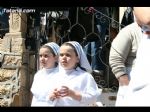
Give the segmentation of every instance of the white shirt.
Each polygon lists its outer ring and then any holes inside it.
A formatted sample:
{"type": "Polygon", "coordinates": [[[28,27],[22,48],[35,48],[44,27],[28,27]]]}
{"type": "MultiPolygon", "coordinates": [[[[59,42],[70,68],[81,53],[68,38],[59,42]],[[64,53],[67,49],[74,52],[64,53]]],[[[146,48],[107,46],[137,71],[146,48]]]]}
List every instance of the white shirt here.
{"type": "Polygon", "coordinates": [[[32,95],[33,93],[33,97],[32,101],[31,106],[47,106],[49,105],[47,101],[47,95],[48,95],[50,90],[53,89],[53,84],[52,86],[54,80],[53,79],[55,75],[58,71],[58,68],[46,69],[44,68],[40,70],[35,74],[31,89],[32,95]]]}
{"type": "Polygon", "coordinates": [[[63,85],[68,86],[70,89],[75,90],[81,92],[82,96],[82,100],[80,101],[78,101],[70,97],[65,97],[58,99],[57,99],[55,107],[56,106],[88,106],[88,104],[92,104],[96,102],[97,98],[101,93],[101,91],[99,90],[97,85],[94,79],[91,74],[88,74],[90,73],[84,71],[79,68],[75,68],[77,69],[69,70],[60,70],[58,75],[55,78],[57,79],[54,85],[56,86],[54,87],[59,87],[63,85]]]}
{"type": "Polygon", "coordinates": [[[142,37],[141,42],[139,48],[137,52],[137,58],[136,62],[135,67],[131,72],[131,79],[128,87],[127,94],[125,97],[125,105],[128,106],[150,106],[150,101],[149,103],[150,97],[150,51],[149,53],[150,47],[150,37],[149,37],[144,34],[143,39],[142,37]]]}

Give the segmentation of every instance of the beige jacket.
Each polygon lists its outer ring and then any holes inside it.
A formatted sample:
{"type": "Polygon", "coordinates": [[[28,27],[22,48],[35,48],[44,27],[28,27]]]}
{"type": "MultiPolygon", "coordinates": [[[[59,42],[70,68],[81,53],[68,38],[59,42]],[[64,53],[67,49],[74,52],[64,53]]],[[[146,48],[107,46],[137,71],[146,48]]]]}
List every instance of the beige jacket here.
{"type": "Polygon", "coordinates": [[[117,78],[124,74],[128,74],[129,76],[130,71],[134,65],[136,56],[137,49],[140,41],[140,39],[142,36],[141,28],[140,28],[136,22],[133,23],[127,26],[120,30],[120,31],[116,37],[113,41],[111,45],[111,47],[109,57],[109,63],[113,73],[116,77],[117,78]],[[128,69],[129,68],[131,69],[128,69]]]}

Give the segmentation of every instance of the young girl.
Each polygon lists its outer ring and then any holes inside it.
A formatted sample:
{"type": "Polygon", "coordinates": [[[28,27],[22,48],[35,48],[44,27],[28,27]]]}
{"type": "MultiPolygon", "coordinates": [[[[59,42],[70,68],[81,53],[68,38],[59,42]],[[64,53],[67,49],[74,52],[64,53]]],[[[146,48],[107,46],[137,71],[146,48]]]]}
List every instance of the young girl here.
{"type": "Polygon", "coordinates": [[[49,99],[56,102],[55,105],[56,106],[88,106],[89,104],[93,104],[96,102],[97,98],[101,93],[101,91],[99,90],[97,85],[94,79],[90,73],[88,73],[92,71],[91,67],[83,50],[81,45],[78,42],[74,41],[68,41],[70,42],[63,43],[60,48],[59,65],[59,73],[55,78],[57,77],[57,81],[59,82],[55,82],[55,88],[51,94],[49,95],[49,99]]]}
{"type": "Polygon", "coordinates": [[[51,86],[51,81],[50,81],[55,75],[58,70],[58,66],[57,68],[58,62],[59,47],[56,43],[52,42],[50,43],[48,43],[42,46],[39,51],[39,58],[41,69],[35,74],[31,89],[31,91],[33,95],[33,97],[32,101],[31,106],[47,106],[47,104],[46,95],[48,94],[50,86],[51,86]]]}

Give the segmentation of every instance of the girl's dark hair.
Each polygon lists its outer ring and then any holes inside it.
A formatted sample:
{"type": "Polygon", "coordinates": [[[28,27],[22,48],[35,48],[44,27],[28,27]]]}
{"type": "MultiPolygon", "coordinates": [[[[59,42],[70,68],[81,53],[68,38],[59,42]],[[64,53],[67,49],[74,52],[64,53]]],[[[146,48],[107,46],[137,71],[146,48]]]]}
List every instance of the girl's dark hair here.
{"type": "Polygon", "coordinates": [[[78,67],[82,69],[83,71],[87,71],[85,68],[81,67],[79,63],[77,63],[76,69],[78,67]]]}
{"type": "MultiPolygon", "coordinates": [[[[62,44],[63,47],[63,45],[72,47],[74,50],[77,57],[78,55],[78,54],[75,48],[72,44],[66,42],[62,44]]],[[[85,71],[87,71],[85,68],[81,67],[80,63],[77,63],[76,67],[74,68],[76,69],[78,67],[85,71]]]]}

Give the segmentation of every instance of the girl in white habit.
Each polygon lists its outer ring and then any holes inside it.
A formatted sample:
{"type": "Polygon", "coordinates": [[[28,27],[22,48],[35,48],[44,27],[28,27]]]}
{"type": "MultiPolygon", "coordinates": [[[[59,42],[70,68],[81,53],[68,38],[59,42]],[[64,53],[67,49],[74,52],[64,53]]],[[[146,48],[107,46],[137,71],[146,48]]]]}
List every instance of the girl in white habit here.
{"type": "Polygon", "coordinates": [[[41,69],[35,74],[33,82],[31,87],[31,91],[33,95],[32,102],[31,101],[31,106],[48,106],[47,100],[46,99],[46,95],[47,95],[49,91],[49,87],[50,89],[52,85],[51,86],[52,81],[51,81],[55,75],[58,70],[58,59],[59,51],[59,47],[56,43],[52,42],[49,42],[51,43],[48,43],[42,46],[39,51],[39,58],[41,69]]]}
{"type": "Polygon", "coordinates": [[[124,99],[125,99],[125,106],[150,106],[150,54],[149,49],[150,51],[150,26],[142,26],[143,38],[142,36],[141,42],[138,49],[137,54],[137,59],[135,64],[135,68],[131,71],[131,78],[126,95],[124,99]],[[149,33],[145,33],[148,32],[149,32],[149,33]]]}
{"type": "Polygon", "coordinates": [[[89,72],[93,71],[92,70],[91,67],[83,50],[81,45],[78,42],[74,41],[70,41],[62,44],[60,48],[59,65],[59,73],[57,76],[57,80],[54,85],[55,85],[55,89],[49,95],[49,100],[51,100],[51,102],[55,102],[54,105],[55,106],[88,106],[89,104],[93,104],[96,102],[97,98],[101,93],[101,90],[99,90],[97,85],[93,77],[89,72]]]}

